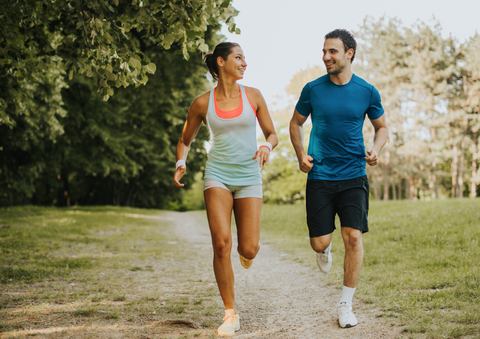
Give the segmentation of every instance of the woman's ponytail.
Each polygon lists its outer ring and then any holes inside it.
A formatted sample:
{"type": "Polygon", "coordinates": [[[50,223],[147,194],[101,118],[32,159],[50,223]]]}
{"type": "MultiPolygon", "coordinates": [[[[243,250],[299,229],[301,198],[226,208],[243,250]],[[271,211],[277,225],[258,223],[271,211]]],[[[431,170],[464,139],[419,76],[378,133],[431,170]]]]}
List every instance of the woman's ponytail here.
{"type": "Polygon", "coordinates": [[[217,61],[218,57],[222,57],[222,59],[226,61],[229,55],[234,47],[240,47],[240,45],[236,43],[228,42],[224,42],[217,45],[214,50],[213,53],[209,53],[204,56],[204,62],[209,72],[212,76],[214,80],[219,80],[219,74],[218,65],[217,61]]]}

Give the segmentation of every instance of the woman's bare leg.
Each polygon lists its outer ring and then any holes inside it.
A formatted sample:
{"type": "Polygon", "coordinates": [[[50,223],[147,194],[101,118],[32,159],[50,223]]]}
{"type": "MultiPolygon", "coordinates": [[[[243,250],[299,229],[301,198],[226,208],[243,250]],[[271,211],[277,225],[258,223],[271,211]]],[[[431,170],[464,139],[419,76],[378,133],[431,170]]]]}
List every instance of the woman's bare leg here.
{"type": "Polygon", "coordinates": [[[263,202],[261,198],[243,198],[234,200],[234,211],[237,228],[238,246],[238,253],[247,259],[254,259],[259,250],[260,228],[261,210],[263,202]]]}
{"type": "Polygon", "coordinates": [[[234,276],[231,261],[232,238],[231,233],[231,215],[233,207],[233,197],[230,192],[222,188],[213,187],[204,191],[204,195],[208,221],[211,234],[214,254],[213,266],[218,287],[226,309],[235,309],[234,280],[234,276]]]}

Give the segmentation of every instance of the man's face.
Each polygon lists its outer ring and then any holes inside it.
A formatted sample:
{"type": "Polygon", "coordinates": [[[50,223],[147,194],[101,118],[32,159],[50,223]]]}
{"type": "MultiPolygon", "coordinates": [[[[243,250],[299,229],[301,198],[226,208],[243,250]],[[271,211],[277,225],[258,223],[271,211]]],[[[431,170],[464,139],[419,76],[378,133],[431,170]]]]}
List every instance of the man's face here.
{"type": "Polygon", "coordinates": [[[323,50],[323,60],[328,74],[336,75],[342,72],[350,61],[349,54],[345,51],[343,43],[340,39],[337,38],[325,39],[323,50]]]}

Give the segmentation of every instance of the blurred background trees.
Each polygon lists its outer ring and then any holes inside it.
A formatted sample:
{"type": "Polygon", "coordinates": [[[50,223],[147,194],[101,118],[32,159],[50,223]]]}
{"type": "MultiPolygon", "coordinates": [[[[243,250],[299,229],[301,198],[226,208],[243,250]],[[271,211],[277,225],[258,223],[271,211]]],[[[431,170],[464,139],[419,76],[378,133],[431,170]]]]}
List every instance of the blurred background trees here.
{"type": "MultiPolygon", "coordinates": [[[[420,22],[411,27],[403,27],[399,20],[383,18],[377,20],[367,17],[355,35],[359,44],[355,60],[352,66],[354,72],[375,86],[380,92],[390,128],[390,138],[383,151],[378,165],[374,167],[367,166],[372,198],[377,200],[400,199],[437,199],[441,197],[477,197],[480,193],[479,149],[480,109],[480,63],[477,56],[480,51],[480,36],[477,32],[466,43],[460,43],[453,37],[442,37],[440,24],[430,26],[420,22]]],[[[290,203],[304,199],[303,193],[306,177],[298,169],[296,157],[288,139],[288,123],[301,90],[306,83],[326,73],[322,65],[300,71],[293,78],[286,90],[290,98],[288,106],[272,112],[280,133],[280,140],[284,142],[273,154],[270,166],[264,169],[266,201],[277,203],[290,203]]],[[[368,148],[373,142],[373,128],[367,118],[364,129],[365,144],[368,148]]],[[[304,142],[308,145],[308,125],[304,142]]]]}
{"type": "MultiPolygon", "coordinates": [[[[66,206],[107,204],[129,206],[182,209],[203,207],[201,183],[206,156],[204,144],[208,137],[206,127],[200,130],[188,158],[188,170],[185,181],[190,191],[174,189],[172,181],[175,159],[174,151],[190,104],[195,97],[212,88],[200,55],[222,40],[218,33],[221,21],[238,33],[233,19],[237,14],[229,0],[156,1],[76,0],[59,2],[6,0],[0,3],[0,206],[31,204],[66,206]]],[[[437,199],[443,197],[477,197],[480,193],[479,145],[480,115],[480,36],[477,32],[467,41],[460,43],[453,37],[442,37],[440,25],[428,25],[421,22],[405,28],[399,20],[384,18],[376,20],[368,17],[355,33],[359,44],[353,71],[376,86],[381,94],[391,133],[377,167],[367,167],[373,199],[437,199]]],[[[297,72],[286,89],[287,98],[270,107],[280,140],[269,165],[263,168],[265,201],[275,203],[293,203],[303,200],[306,176],[298,170],[297,159],[289,141],[288,124],[303,85],[326,73],[319,55],[319,65],[297,72]]],[[[367,119],[364,131],[367,148],[372,142],[373,129],[367,119]]],[[[308,142],[309,127],[305,126],[305,142],[308,142]]]]}
{"type": "MultiPolygon", "coordinates": [[[[75,0],[58,2],[30,0],[8,0],[0,2],[0,206],[28,203],[47,205],[104,204],[164,208],[170,204],[181,209],[182,190],[173,189],[172,181],[175,159],[174,153],[189,106],[193,99],[211,87],[201,55],[220,42],[220,22],[225,23],[231,32],[238,32],[233,19],[238,13],[231,5],[230,0],[172,0],[119,1],[115,0],[75,0]]],[[[202,143],[208,138],[206,129],[202,129],[194,143],[188,160],[189,170],[185,178],[187,186],[193,185],[195,174],[203,168],[206,154],[202,143]]]]}

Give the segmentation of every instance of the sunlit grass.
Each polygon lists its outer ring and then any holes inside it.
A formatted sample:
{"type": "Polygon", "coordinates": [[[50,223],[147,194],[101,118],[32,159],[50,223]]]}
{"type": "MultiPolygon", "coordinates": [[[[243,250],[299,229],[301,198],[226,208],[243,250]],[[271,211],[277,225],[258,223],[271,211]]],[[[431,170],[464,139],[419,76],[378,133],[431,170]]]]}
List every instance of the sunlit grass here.
{"type": "MultiPolygon", "coordinates": [[[[364,235],[365,258],[357,291],[356,296],[366,302],[383,307],[383,315],[395,323],[403,326],[405,335],[411,338],[459,338],[469,335],[480,337],[480,247],[480,200],[463,199],[463,200],[376,202],[371,203],[369,221],[370,232],[364,235]]],[[[315,266],[313,253],[309,245],[304,205],[293,205],[283,206],[265,205],[262,214],[262,230],[269,240],[280,244],[283,249],[291,253],[300,261],[315,266]]],[[[328,282],[340,288],[342,284],[344,250],[337,219],[337,230],[334,234],[332,249],[334,263],[328,277],[328,282]]]]}
{"type": "MultiPolygon", "coordinates": [[[[144,324],[156,322],[171,318],[192,318],[206,328],[202,333],[201,338],[212,331],[222,314],[221,301],[216,291],[213,273],[207,278],[199,278],[197,260],[210,261],[210,252],[198,253],[193,258],[183,247],[175,235],[172,222],[164,211],[109,207],[69,208],[16,207],[0,210],[0,326],[0,332],[11,333],[27,329],[40,330],[51,327],[74,328],[78,325],[98,327],[118,326],[132,329],[136,333],[148,333],[144,324]]],[[[158,327],[147,327],[150,335],[162,328],[158,327]]],[[[198,218],[204,218],[204,214],[199,211],[198,218]]]]}

